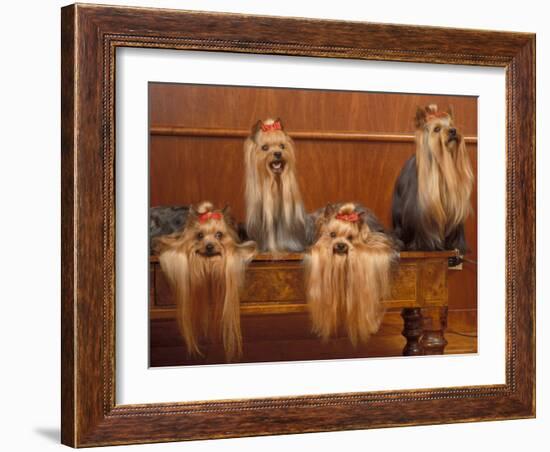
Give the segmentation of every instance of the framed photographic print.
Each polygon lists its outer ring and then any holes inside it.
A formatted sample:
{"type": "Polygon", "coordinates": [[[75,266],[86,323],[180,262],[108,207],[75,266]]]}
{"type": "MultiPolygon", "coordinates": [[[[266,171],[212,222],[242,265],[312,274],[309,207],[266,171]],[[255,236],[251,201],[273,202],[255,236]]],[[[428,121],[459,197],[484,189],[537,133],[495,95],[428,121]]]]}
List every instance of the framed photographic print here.
{"type": "Polygon", "coordinates": [[[535,413],[535,232],[535,37],[531,34],[85,5],[63,7],[62,12],[62,443],[77,447],[534,417],[535,413]]]}

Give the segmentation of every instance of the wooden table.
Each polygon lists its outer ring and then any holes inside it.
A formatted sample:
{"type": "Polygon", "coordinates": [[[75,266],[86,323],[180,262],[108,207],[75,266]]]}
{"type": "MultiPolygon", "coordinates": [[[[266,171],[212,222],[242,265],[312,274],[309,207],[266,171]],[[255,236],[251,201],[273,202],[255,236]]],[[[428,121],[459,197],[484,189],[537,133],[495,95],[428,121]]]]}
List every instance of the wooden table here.
{"type": "MultiPolygon", "coordinates": [[[[443,251],[439,252],[401,252],[400,263],[392,283],[391,296],[383,302],[388,310],[400,309],[404,324],[402,334],[406,339],[403,355],[443,354],[446,345],[445,330],[447,325],[448,293],[447,277],[448,269],[448,258],[456,256],[456,251],[443,251]]],[[[307,313],[304,292],[302,254],[286,254],[275,256],[267,254],[257,255],[248,268],[242,301],[241,312],[243,316],[259,316],[301,314],[307,313]]],[[[151,256],[150,261],[150,321],[174,319],[176,311],[173,299],[168,285],[162,273],[157,257],[151,256]]]]}

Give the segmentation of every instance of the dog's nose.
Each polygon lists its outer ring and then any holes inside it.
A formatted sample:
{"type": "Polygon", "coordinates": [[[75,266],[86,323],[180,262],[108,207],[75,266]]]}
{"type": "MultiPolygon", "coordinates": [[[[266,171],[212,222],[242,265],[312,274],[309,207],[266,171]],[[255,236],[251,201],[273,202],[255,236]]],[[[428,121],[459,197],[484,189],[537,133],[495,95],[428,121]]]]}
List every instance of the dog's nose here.
{"type": "Polygon", "coordinates": [[[456,128],[450,128],[449,130],[449,134],[452,136],[456,136],[456,128]]]}
{"type": "Polygon", "coordinates": [[[206,251],[210,253],[214,250],[214,245],[212,243],[208,243],[205,248],[206,248],[206,251]]]}
{"type": "Polygon", "coordinates": [[[335,245],[335,251],[339,253],[343,253],[347,252],[348,248],[348,245],[344,243],[340,242],[336,244],[335,245]]]}
{"type": "Polygon", "coordinates": [[[281,159],[282,155],[282,153],[280,152],[274,152],[274,157],[277,159],[281,159]]]}

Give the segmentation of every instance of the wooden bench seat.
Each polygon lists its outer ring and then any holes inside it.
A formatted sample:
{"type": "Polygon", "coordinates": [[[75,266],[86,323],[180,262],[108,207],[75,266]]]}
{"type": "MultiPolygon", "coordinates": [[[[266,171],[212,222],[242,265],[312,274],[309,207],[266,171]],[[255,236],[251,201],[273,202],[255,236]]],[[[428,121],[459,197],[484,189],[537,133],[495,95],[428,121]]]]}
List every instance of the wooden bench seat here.
{"type": "MultiPolygon", "coordinates": [[[[448,271],[448,259],[457,255],[453,250],[439,252],[401,252],[398,268],[392,282],[391,296],[383,302],[388,310],[400,309],[404,322],[403,335],[408,340],[403,350],[403,355],[442,354],[447,343],[444,336],[447,319],[448,295],[447,275],[448,271]],[[428,310],[434,313],[430,319],[424,319],[425,308],[436,308],[428,310]]],[[[244,290],[241,302],[241,312],[243,316],[261,316],[307,314],[307,306],[305,302],[302,254],[283,254],[279,255],[259,254],[251,263],[247,270],[244,290]]],[[[150,322],[175,319],[176,310],[174,301],[168,284],[163,275],[157,257],[150,256],[150,322]]]]}

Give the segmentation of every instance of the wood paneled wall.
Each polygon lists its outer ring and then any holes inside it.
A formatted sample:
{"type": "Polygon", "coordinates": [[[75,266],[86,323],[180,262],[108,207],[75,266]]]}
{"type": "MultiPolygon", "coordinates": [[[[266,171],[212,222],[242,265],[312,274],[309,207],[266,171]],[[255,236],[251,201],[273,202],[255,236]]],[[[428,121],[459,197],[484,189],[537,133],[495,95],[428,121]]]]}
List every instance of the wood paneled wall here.
{"type": "MultiPolygon", "coordinates": [[[[150,123],[150,206],[190,204],[207,199],[221,206],[229,204],[237,218],[242,221],[245,214],[244,197],[243,134],[259,119],[280,117],[287,132],[352,132],[387,135],[410,135],[414,132],[413,119],[417,107],[436,102],[442,110],[452,105],[455,113],[455,123],[470,140],[468,146],[474,169],[477,174],[477,101],[476,97],[432,95],[416,95],[317,90],[237,87],[151,83],[149,87],[150,123]],[[192,136],[177,134],[184,130],[201,129],[200,133],[192,132],[192,136]]],[[[397,139],[389,136],[367,140],[342,139],[337,136],[333,139],[296,138],[296,146],[298,178],[307,211],[311,211],[331,202],[353,200],[370,207],[386,226],[391,226],[391,198],[394,183],[403,164],[415,151],[414,143],[407,137],[397,139]]],[[[449,278],[451,319],[460,319],[457,329],[472,331],[476,328],[477,289],[475,264],[466,263],[462,271],[451,272],[449,278]]],[[[474,214],[466,223],[466,233],[471,252],[467,258],[477,261],[477,190],[472,197],[474,214]]]]}

